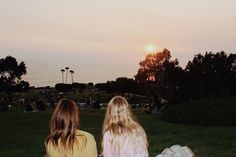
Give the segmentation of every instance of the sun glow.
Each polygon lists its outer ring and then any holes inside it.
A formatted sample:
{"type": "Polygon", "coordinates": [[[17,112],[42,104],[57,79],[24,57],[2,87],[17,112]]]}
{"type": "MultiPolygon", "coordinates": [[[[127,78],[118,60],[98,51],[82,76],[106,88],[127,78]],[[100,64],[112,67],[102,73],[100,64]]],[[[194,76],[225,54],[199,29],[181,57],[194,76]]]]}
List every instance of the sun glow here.
{"type": "Polygon", "coordinates": [[[157,50],[157,46],[150,44],[148,45],[146,45],[144,49],[145,52],[150,53],[155,53],[157,50]]]}

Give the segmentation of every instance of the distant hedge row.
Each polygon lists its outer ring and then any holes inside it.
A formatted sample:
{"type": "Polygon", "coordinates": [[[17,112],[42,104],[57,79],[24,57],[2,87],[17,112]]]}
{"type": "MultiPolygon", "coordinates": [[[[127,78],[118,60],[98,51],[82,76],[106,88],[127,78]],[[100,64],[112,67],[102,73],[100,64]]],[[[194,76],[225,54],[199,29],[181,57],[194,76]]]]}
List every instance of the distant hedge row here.
{"type": "Polygon", "coordinates": [[[196,101],[189,102],[184,104],[173,106],[171,106],[164,111],[162,115],[162,120],[173,123],[192,125],[209,126],[236,126],[236,98],[217,98],[215,99],[208,99],[196,101]]]}

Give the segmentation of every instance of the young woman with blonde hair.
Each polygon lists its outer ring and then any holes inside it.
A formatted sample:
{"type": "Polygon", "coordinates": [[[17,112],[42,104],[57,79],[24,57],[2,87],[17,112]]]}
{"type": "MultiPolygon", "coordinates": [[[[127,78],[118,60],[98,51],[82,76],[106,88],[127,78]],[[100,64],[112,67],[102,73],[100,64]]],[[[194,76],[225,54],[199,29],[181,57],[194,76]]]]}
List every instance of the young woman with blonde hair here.
{"type": "Polygon", "coordinates": [[[102,134],[103,134],[102,141],[102,154],[100,154],[104,157],[148,157],[148,144],[146,134],[144,130],[141,126],[135,119],[132,113],[129,105],[125,98],[120,96],[116,96],[112,98],[108,104],[106,111],[105,119],[104,120],[102,134]]]}
{"type": "Polygon", "coordinates": [[[46,139],[45,143],[46,151],[47,154],[44,156],[51,157],[97,157],[97,151],[96,144],[95,140],[93,136],[87,132],[80,130],[79,129],[79,110],[75,102],[69,99],[63,98],[58,103],[51,118],[50,127],[51,130],[49,135],[46,139]]]}

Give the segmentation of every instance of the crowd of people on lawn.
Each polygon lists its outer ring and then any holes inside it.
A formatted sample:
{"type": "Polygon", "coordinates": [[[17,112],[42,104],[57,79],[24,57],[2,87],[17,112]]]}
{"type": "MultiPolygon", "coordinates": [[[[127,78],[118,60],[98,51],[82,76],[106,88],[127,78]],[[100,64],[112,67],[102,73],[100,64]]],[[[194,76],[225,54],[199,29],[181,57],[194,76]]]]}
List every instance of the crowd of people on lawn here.
{"type": "Polygon", "coordinates": [[[24,113],[31,112],[45,111],[46,105],[47,104],[40,99],[36,99],[32,101],[32,100],[27,98],[27,99],[24,100],[24,103],[25,109],[24,113]]]}
{"type": "MultiPolygon", "coordinates": [[[[60,99],[56,106],[51,118],[50,125],[50,132],[45,141],[45,145],[46,151],[45,157],[115,157],[149,157],[148,148],[149,144],[148,143],[147,136],[144,129],[138,122],[134,116],[131,110],[130,106],[125,98],[121,96],[114,96],[109,102],[107,106],[104,120],[102,130],[102,136],[101,149],[99,155],[97,149],[96,142],[93,135],[85,131],[80,130],[79,125],[79,109],[77,103],[69,99],[65,98],[60,99]]],[[[194,157],[194,153],[186,146],[174,145],[169,148],[164,149],[161,154],[159,154],[155,157],[194,157]]]]}
{"type": "Polygon", "coordinates": [[[38,98],[30,99],[31,98],[21,99],[17,99],[9,98],[7,94],[5,93],[0,93],[0,112],[5,111],[10,111],[14,109],[16,107],[20,106],[24,107],[24,109],[23,113],[33,112],[44,111],[45,111],[47,105],[46,104],[42,99],[38,98]]]}

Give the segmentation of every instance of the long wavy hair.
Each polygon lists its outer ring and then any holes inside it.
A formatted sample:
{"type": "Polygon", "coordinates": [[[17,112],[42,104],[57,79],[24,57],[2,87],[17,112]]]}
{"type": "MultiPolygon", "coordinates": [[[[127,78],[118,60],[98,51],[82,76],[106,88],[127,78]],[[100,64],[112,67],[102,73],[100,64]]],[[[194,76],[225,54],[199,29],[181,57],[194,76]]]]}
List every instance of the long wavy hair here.
{"type": "MultiPolygon", "coordinates": [[[[144,143],[146,148],[148,147],[148,143],[146,134],[144,130],[141,126],[137,121],[133,114],[129,105],[125,98],[121,96],[114,96],[109,102],[107,107],[103,125],[102,136],[108,131],[111,136],[112,141],[110,141],[111,148],[115,150],[111,151],[115,154],[119,154],[120,149],[123,149],[122,136],[125,135],[132,137],[132,144],[135,146],[139,144],[141,139],[143,144],[144,143]]],[[[103,139],[102,142],[101,152],[103,152],[103,139]]]]}
{"type": "MultiPolygon", "coordinates": [[[[81,142],[77,141],[76,136],[76,130],[79,129],[79,111],[77,106],[75,102],[71,100],[66,98],[62,98],[58,103],[55,109],[51,118],[50,125],[50,133],[46,139],[45,144],[46,147],[50,142],[55,148],[59,148],[61,149],[57,149],[62,152],[64,155],[73,152],[73,147],[78,144],[76,143],[81,143],[81,142]]],[[[82,143],[82,145],[80,144],[80,149],[83,150],[85,146],[86,142],[82,142],[82,143]]]]}

